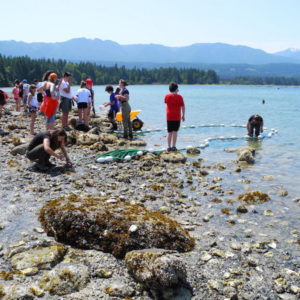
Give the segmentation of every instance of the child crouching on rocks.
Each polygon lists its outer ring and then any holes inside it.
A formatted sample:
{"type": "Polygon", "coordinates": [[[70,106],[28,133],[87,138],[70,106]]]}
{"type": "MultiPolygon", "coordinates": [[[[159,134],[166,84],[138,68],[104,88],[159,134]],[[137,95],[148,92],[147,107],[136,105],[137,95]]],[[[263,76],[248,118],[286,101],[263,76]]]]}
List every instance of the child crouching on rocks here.
{"type": "Polygon", "coordinates": [[[67,135],[64,129],[56,129],[56,130],[52,130],[48,132],[40,133],[35,136],[30,143],[27,150],[27,158],[36,163],[36,167],[41,171],[46,171],[50,168],[54,166],[49,160],[51,156],[61,160],[66,159],[66,164],[69,168],[73,165],[69,157],[65,148],[65,145],[67,141],[67,135]],[[57,149],[61,150],[62,154],[54,153],[57,149]]]}

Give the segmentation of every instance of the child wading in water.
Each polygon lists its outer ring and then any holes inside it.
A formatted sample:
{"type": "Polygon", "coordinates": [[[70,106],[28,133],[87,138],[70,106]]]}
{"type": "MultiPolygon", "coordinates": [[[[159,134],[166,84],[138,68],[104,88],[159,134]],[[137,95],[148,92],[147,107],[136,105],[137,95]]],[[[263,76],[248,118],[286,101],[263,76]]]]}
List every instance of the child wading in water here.
{"type": "Polygon", "coordinates": [[[168,131],[167,141],[168,145],[168,151],[177,151],[176,145],[177,137],[177,133],[180,127],[180,120],[185,121],[185,106],[184,101],[182,96],[178,94],[179,90],[178,89],[178,85],[172,81],[169,86],[170,93],[166,95],[164,101],[166,104],[167,129],[168,131]]]}
{"type": "Polygon", "coordinates": [[[29,91],[28,99],[27,106],[28,104],[29,113],[31,114],[30,133],[30,134],[35,135],[34,128],[34,126],[36,118],[36,114],[38,110],[38,104],[36,92],[36,87],[35,85],[31,85],[29,91]]]}

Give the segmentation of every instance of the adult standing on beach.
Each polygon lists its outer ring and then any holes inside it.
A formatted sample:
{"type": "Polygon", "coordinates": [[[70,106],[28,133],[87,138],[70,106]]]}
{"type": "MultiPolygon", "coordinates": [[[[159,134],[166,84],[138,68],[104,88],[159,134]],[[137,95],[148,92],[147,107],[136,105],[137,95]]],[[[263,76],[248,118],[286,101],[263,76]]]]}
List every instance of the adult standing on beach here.
{"type": "Polygon", "coordinates": [[[115,98],[119,100],[121,104],[122,120],[124,131],[124,138],[127,139],[129,138],[131,140],[133,139],[132,130],[132,125],[130,119],[131,108],[128,102],[129,100],[129,92],[126,87],[128,85],[126,81],[122,79],[119,82],[120,91],[118,95],[115,95],[115,98]]]}
{"type": "Polygon", "coordinates": [[[42,90],[44,91],[45,95],[43,102],[40,109],[44,114],[46,118],[46,130],[50,130],[54,129],[54,127],[56,116],[56,112],[58,105],[58,95],[55,84],[57,80],[57,74],[55,73],[50,73],[49,75],[50,70],[44,74],[43,79],[44,83],[43,81],[42,90]],[[46,81],[44,80],[49,79],[46,81]]]}
{"type": "Polygon", "coordinates": [[[68,125],[68,115],[72,108],[72,99],[73,97],[71,89],[71,83],[72,77],[71,73],[67,72],[65,72],[62,80],[59,84],[60,100],[60,107],[62,111],[62,127],[67,131],[71,130],[68,125]]]}
{"type": "Polygon", "coordinates": [[[182,96],[178,94],[179,91],[177,83],[173,82],[169,86],[170,93],[165,96],[164,102],[166,103],[167,127],[168,134],[167,139],[168,147],[168,151],[177,151],[176,145],[177,139],[177,133],[180,127],[180,120],[185,121],[185,106],[184,101],[182,96]]]}

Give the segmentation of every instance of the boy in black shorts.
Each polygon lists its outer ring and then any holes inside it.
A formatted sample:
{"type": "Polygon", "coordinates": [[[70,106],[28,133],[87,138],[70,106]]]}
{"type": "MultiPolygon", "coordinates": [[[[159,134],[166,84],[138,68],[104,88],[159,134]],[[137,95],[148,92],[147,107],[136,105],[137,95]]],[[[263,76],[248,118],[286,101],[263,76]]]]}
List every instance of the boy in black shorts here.
{"type": "Polygon", "coordinates": [[[184,101],[182,96],[178,94],[178,86],[175,82],[171,82],[169,86],[170,93],[166,95],[164,101],[166,104],[166,111],[167,123],[168,135],[167,139],[168,147],[168,151],[177,151],[176,145],[177,137],[177,133],[180,127],[180,120],[185,121],[185,106],[184,101]]]}

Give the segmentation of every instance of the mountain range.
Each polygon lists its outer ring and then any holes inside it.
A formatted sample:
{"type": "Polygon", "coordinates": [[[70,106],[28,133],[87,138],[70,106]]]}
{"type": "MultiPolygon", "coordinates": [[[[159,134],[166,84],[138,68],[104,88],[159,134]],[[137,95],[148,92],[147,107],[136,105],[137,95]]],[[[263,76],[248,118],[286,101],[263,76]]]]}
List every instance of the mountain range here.
{"type": "Polygon", "coordinates": [[[245,46],[238,46],[221,43],[200,43],[182,47],[171,47],[155,44],[143,44],[121,45],[113,41],[97,39],[76,38],[64,42],[50,43],[28,43],[17,41],[0,41],[0,53],[9,56],[22,56],[26,55],[32,58],[45,58],[64,59],[72,61],[83,61],[121,63],[134,63],[138,64],[143,63],[166,64],[170,63],[209,64],[253,64],[257,65],[279,63],[300,63],[300,51],[293,51],[289,49],[278,53],[272,54],[256,49],[245,46]]]}

